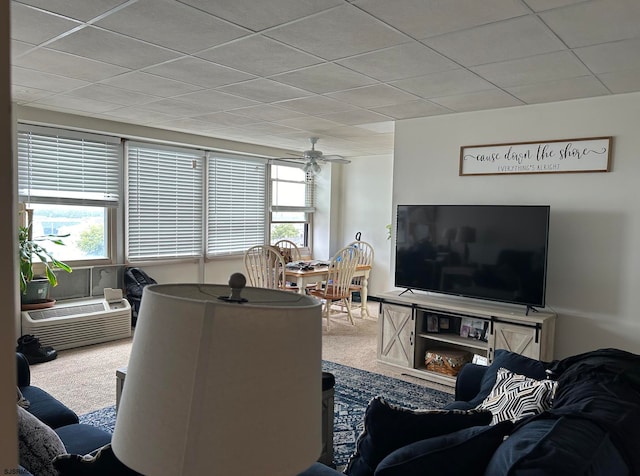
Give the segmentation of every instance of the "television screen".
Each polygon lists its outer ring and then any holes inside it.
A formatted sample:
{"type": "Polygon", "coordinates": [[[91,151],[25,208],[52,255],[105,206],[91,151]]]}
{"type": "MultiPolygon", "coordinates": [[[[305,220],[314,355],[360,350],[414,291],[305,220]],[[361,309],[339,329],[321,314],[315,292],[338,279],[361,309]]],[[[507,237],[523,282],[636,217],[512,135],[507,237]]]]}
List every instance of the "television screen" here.
{"type": "Polygon", "coordinates": [[[550,206],[482,205],[398,205],[397,218],[395,287],[412,289],[533,306],[544,306],[550,206]]]}

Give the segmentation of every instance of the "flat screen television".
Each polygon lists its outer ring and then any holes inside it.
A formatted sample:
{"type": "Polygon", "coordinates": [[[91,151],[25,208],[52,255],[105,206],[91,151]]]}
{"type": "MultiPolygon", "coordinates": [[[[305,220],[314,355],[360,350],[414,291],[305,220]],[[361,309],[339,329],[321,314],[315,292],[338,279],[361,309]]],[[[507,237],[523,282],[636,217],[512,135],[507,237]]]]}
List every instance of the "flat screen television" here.
{"type": "Polygon", "coordinates": [[[440,293],[523,305],[544,307],[548,246],[548,239],[550,207],[526,205],[397,205],[396,257],[395,287],[440,293]]]}

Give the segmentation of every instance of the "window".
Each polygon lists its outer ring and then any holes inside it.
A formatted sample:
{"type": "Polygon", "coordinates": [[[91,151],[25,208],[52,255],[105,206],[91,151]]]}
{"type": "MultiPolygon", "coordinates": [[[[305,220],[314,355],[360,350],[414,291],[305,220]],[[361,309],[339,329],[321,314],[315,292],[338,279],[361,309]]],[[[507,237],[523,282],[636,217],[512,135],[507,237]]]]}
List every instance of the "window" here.
{"type": "Polygon", "coordinates": [[[120,138],[21,124],[18,128],[18,178],[19,200],[29,209],[33,210],[32,227],[34,237],[50,234],[70,234],[64,241],[66,246],[56,246],[52,250],[57,258],[64,261],[103,261],[111,258],[110,223],[120,200],[122,150],[120,138]]]}
{"type": "Polygon", "coordinates": [[[271,168],[270,242],[274,243],[279,240],[286,239],[294,242],[299,246],[309,246],[309,231],[311,214],[314,210],[313,205],[313,177],[305,173],[301,166],[293,165],[281,165],[273,164],[271,168]]]}
{"type": "Polygon", "coordinates": [[[193,149],[187,149],[140,143],[127,142],[127,168],[128,172],[127,185],[128,196],[127,217],[127,257],[128,261],[159,259],[197,257],[202,256],[203,229],[203,178],[204,152],[193,149]]]}
{"type": "Polygon", "coordinates": [[[207,255],[211,256],[241,253],[250,247],[265,242],[266,215],[266,162],[261,159],[223,157],[210,154],[208,161],[208,179],[207,183],[208,205],[207,255]]]}

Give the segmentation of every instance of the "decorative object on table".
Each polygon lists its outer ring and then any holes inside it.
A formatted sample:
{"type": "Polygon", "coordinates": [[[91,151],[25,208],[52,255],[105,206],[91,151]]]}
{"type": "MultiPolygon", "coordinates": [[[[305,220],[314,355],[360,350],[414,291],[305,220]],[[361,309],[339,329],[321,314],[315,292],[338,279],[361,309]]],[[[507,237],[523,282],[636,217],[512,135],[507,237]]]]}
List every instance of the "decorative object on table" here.
{"type": "Polygon", "coordinates": [[[460,147],[460,156],[459,175],[490,175],[556,173],[579,172],[606,172],[610,171],[612,136],[597,137],[555,140],[540,142],[526,142],[465,146],[460,147]]]}
{"type": "Polygon", "coordinates": [[[65,263],[54,258],[51,252],[44,248],[41,243],[47,241],[56,245],[64,245],[62,239],[70,235],[45,235],[34,238],[32,230],[31,210],[24,210],[20,212],[24,215],[24,225],[19,227],[18,231],[20,275],[20,285],[21,303],[26,304],[42,304],[44,308],[53,305],[48,298],[50,286],[56,286],[58,282],[54,270],[58,269],[67,272],[72,272],[72,268],[65,263]],[[37,257],[44,267],[45,276],[39,276],[34,273],[34,257],[37,257]]]}
{"type": "Polygon", "coordinates": [[[472,354],[466,351],[457,349],[446,349],[441,349],[427,350],[425,354],[425,363],[426,369],[432,371],[452,376],[456,376],[464,365],[472,360],[472,354]]]}
{"type": "Polygon", "coordinates": [[[249,287],[242,290],[240,303],[228,299],[237,286],[235,275],[228,286],[208,284],[169,284],[148,286],[142,303],[111,445],[117,458],[130,468],[143,474],[248,474],[294,475],[308,467],[319,457],[321,450],[321,354],[322,332],[320,302],[307,296],[277,290],[249,287]],[[260,362],[268,362],[267,369],[260,362]]]}

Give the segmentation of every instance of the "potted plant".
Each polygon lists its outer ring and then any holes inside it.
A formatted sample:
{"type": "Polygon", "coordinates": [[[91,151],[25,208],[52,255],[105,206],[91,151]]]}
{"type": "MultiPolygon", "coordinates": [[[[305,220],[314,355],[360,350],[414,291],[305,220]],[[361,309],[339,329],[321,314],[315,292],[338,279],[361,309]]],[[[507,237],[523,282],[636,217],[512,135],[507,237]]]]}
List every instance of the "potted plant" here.
{"type": "Polygon", "coordinates": [[[42,303],[47,301],[50,286],[55,286],[59,283],[53,269],[60,269],[66,272],[72,272],[72,267],[54,258],[51,252],[44,248],[40,243],[46,241],[59,245],[65,245],[61,239],[70,235],[46,235],[36,238],[32,237],[31,225],[19,227],[19,245],[20,279],[21,302],[25,304],[42,303]],[[34,274],[34,261],[36,257],[44,266],[44,276],[34,274]]]}

